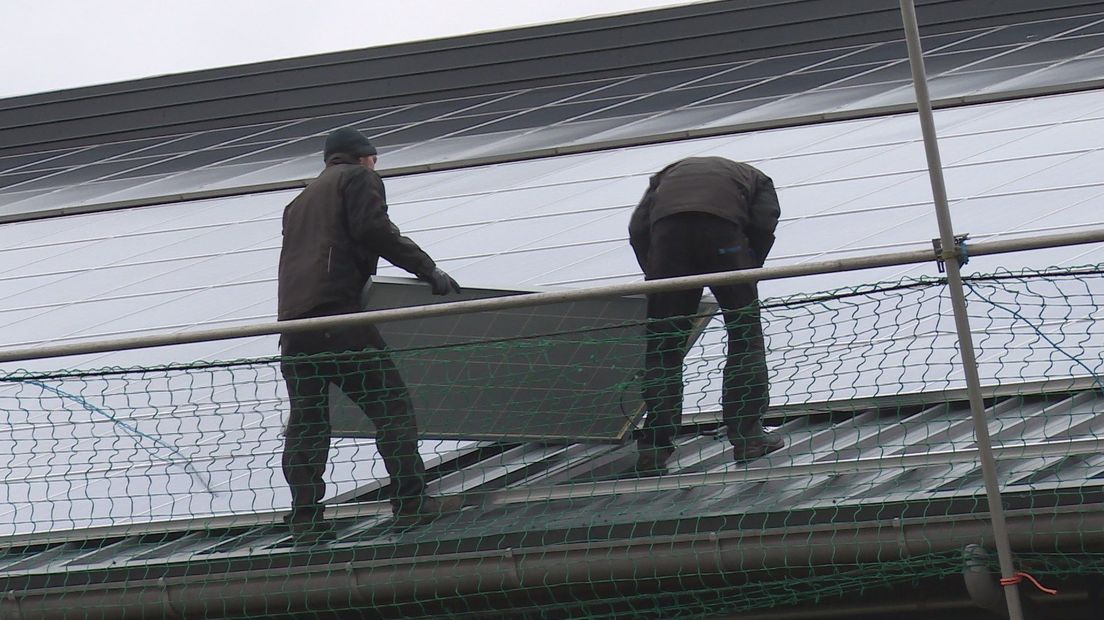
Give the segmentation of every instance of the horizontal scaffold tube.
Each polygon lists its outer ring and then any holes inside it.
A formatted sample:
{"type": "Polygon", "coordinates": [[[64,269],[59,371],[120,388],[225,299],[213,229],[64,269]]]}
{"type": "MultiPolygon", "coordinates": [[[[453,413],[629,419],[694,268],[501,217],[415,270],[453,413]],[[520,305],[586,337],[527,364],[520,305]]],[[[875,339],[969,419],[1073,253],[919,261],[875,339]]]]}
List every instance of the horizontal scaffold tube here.
{"type": "MultiPolygon", "coordinates": [[[[722,285],[913,264],[952,258],[953,254],[937,256],[934,250],[926,249],[783,266],[715,273],[587,288],[514,295],[499,297],[286,321],[267,321],[228,327],[81,342],[66,345],[38,346],[0,350],[0,363],[183,344],[298,332],[356,324],[377,323],[528,307],[620,296],[678,290],[713,285],[722,285]]],[[[973,243],[969,244],[969,255],[978,256],[1092,243],[1104,242],[1104,228],[1024,238],[973,243]]]]}

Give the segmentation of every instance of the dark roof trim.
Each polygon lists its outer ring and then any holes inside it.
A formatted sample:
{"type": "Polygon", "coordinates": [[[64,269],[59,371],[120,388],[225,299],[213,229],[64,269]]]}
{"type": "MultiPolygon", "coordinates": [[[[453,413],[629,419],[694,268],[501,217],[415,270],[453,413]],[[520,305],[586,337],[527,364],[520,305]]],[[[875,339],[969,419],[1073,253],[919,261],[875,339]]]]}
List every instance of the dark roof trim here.
{"type": "MultiPolygon", "coordinates": [[[[668,69],[697,64],[774,56],[901,38],[900,16],[895,4],[879,0],[723,0],[653,11],[231,67],[0,100],[0,153],[12,153],[114,140],[328,114],[668,69]]],[[[1104,11],[1104,1],[1052,0],[1041,8],[1036,0],[918,0],[919,17],[925,34],[1055,17],[1093,9],[1104,11]]]]}
{"type": "MultiPolygon", "coordinates": [[[[0,617],[75,618],[73,611],[95,606],[102,618],[176,614],[202,617],[262,613],[270,610],[303,611],[332,608],[334,601],[377,608],[410,605],[424,611],[428,605],[464,604],[470,597],[537,588],[551,595],[553,586],[566,601],[600,600],[593,583],[632,579],[649,587],[677,578],[682,588],[694,583],[708,586],[716,577],[774,568],[825,565],[844,557],[851,563],[886,561],[960,549],[967,544],[992,540],[988,513],[975,512],[976,504],[971,499],[967,515],[882,518],[878,521],[840,522],[830,526],[781,524],[745,527],[735,530],[683,532],[640,527],[649,536],[591,540],[574,542],[549,540],[534,546],[508,544],[476,551],[445,548],[434,540],[428,554],[358,559],[336,551],[319,555],[323,561],[309,564],[310,552],[293,555],[277,565],[270,558],[246,559],[239,562],[203,561],[163,567],[143,566],[136,570],[68,571],[43,580],[12,579],[6,596],[0,602],[0,617]]],[[[1054,549],[1099,550],[1104,542],[1104,512],[1099,504],[1049,508],[1042,519],[1036,506],[1007,511],[1007,524],[1013,550],[1054,549]]]]}

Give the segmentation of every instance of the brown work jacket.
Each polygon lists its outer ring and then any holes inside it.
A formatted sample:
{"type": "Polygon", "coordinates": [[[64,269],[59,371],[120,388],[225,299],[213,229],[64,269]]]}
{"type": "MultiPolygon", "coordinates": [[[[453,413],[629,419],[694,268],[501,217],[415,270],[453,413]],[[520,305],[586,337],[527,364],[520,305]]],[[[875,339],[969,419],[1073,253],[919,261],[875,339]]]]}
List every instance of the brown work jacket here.
{"type": "Polygon", "coordinates": [[[354,158],[336,153],[328,159],[326,169],[286,207],[283,216],[283,240],[279,263],[278,284],[278,320],[358,310],[361,291],[371,276],[375,274],[381,257],[419,277],[426,277],[435,269],[435,263],[415,242],[401,234],[397,226],[389,219],[383,182],[378,174],[357,164],[354,158]]]}

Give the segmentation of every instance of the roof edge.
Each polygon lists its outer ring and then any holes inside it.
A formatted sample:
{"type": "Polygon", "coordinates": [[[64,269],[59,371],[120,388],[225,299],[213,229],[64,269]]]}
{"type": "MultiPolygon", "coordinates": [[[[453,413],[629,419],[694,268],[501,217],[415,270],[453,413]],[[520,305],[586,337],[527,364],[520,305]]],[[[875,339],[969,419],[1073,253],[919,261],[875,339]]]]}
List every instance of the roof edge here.
{"type": "MultiPolygon", "coordinates": [[[[692,63],[723,62],[902,38],[899,11],[881,0],[719,0],[711,2],[515,29],[184,73],[0,100],[0,142],[4,154],[182,132],[284,120],[538,86],[624,75],[645,67],[650,71],[679,68],[692,63]]],[[[1087,6],[1104,12],[1101,0],[1051,0],[1041,9],[1035,0],[917,0],[922,30],[926,34],[1083,13],[1087,6]]]]}
{"type": "MultiPolygon", "coordinates": [[[[741,530],[653,536],[604,541],[428,555],[342,563],[344,570],[335,572],[330,562],[280,567],[240,568],[220,562],[203,568],[196,574],[167,577],[142,577],[96,582],[75,572],[64,576],[81,584],[12,589],[0,602],[0,615],[49,619],[70,617],[72,611],[96,607],[104,619],[153,614],[204,615],[215,604],[218,613],[251,614],[277,609],[288,610],[326,609],[333,601],[369,600],[375,606],[433,605],[444,600],[502,593],[503,588],[520,590],[535,586],[551,594],[553,586],[572,603],[595,598],[593,583],[635,579],[658,585],[666,579],[701,581],[705,587],[714,579],[785,567],[828,564],[844,556],[849,563],[882,562],[961,549],[968,544],[992,540],[989,514],[980,512],[956,517],[898,518],[884,521],[840,524],[836,527],[786,527],[756,530],[754,537],[741,530]]],[[[1037,508],[1008,511],[1005,516],[1013,550],[1073,548],[1084,551],[1104,549],[1104,510],[1095,504],[1062,508],[1039,520],[1037,508]]]]}

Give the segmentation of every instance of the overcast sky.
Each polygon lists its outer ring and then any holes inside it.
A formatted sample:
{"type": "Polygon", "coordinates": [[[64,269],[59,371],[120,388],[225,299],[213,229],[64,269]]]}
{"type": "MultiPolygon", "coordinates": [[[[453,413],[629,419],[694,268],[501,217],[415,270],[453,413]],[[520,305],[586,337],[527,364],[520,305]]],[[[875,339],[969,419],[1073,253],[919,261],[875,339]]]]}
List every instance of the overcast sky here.
{"type": "Polygon", "coordinates": [[[0,98],[202,69],[433,38],[599,15],[694,3],[687,0],[408,0],[340,2],[289,0],[0,0],[0,98]]]}

